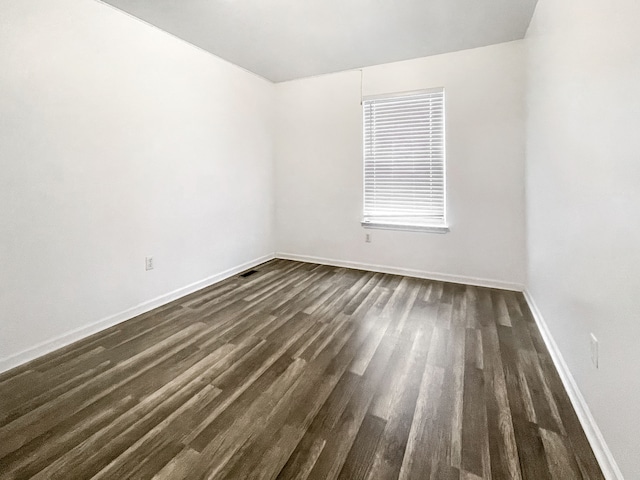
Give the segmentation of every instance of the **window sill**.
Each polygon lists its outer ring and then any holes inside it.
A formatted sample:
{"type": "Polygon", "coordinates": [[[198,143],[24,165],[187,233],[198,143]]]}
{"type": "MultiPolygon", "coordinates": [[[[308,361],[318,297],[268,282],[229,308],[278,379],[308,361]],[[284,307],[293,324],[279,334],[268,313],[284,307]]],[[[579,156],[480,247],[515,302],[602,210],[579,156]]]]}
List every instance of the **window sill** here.
{"type": "Polygon", "coordinates": [[[361,224],[364,228],[376,229],[391,230],[404,231],[446,234],[450,231],[448,226],[444,225],[412,225],[404,224],[382,223],[378,222],[362,221],[361,224]]]}

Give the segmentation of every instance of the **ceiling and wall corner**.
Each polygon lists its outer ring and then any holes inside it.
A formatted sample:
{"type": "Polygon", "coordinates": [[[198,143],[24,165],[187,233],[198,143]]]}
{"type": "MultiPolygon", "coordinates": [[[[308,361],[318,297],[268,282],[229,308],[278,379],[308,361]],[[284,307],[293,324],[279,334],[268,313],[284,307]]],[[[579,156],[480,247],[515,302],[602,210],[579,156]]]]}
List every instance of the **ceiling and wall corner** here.
{"type": "Polygon", "coordinates": [[[295,0],[98,0],[118,8],[220,57],[272,81],[277,82],[468,49],[522,39],[530,22],[537,0],[444,0],[366,1],[325,0],[312,2],[295,0]]]}

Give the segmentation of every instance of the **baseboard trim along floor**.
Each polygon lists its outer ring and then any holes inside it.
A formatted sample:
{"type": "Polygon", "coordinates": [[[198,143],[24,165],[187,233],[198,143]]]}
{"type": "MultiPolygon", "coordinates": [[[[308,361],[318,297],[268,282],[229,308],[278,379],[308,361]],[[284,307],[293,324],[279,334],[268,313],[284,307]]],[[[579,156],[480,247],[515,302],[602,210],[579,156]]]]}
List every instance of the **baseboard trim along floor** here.
{"type": "Polygon", "coordinates": [[[171,302],[177,299],[226,279],[243,271],[268,261],[275,257],[272,253],[231,268],[157,297],[82,327],[41,343],[23,351],[5,358],[0,359],[0,373],[4,372],[34,359],[113,326],[171,302]]]}
{"type": "Polygon", "coordinates": [[[406,276],[424,279],[460,284],[522,292],[525,287],[521,284],[511,282],[458,275],[440,273],[382,265],[331,259],[319,257],[277,252],[275,258],[340,267],[406,276]]]}
{"type": "Polygon", "coordinates": [[[549,352],[567,393],[596,457],[605,476],[609,480],[624,480],[622,474],[590,410],[588,405],[566,363],[545,321],[530,292],[526,288],[523,293],[549,352]]]}

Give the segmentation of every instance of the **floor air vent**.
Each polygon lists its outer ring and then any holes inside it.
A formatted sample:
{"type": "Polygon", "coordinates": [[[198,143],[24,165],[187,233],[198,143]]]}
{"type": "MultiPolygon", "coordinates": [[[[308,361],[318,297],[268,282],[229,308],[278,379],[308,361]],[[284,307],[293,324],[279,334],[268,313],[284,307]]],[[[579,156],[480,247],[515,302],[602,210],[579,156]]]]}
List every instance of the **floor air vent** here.
{"type": "Polygon", "coordinates": [[[245,277],[245,278],[250,276],[258,272],[256,271],[258,270],[250,270],[238,275],[241,277],[245,277]]]}

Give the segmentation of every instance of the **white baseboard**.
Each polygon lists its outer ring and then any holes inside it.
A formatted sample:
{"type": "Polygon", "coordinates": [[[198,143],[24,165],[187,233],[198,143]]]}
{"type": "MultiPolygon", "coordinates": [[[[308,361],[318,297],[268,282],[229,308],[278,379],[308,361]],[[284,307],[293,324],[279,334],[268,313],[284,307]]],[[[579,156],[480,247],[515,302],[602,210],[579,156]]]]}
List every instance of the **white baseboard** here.
{"type": "Polygon", "coordinates": [[[339,260],[311,256],[292,254],[279,252],[275,254],[276,258],[341,267],[351,268],[376,272],[401,275],[432,280],[485,287],[521,292],[525,287],[521,284],[502,281],[439,273],[381,265],[339,260]]]}
{"type": "Polygon", "coordinates": [[[142,303],[126,310],[107,317],[89,325],[76,329],[54,338],[41,343],[23,351],[0,360],[0,373],[20,365],[110,327],[166,304],[177,299],[226,279],[238,273],[275,258],[273,254],[269,254],[231,268],[224,271],[142,303]]]}
{"type": "Polygon", "coordinates": [[[623,480],[623,476],[594,418],[590,411],[589,407],[552,336],[550,331],[542,315],[529,291],[525,288],[524,295],[534,318],[568,395],[594,453],[607,480],[623,480]]]}

